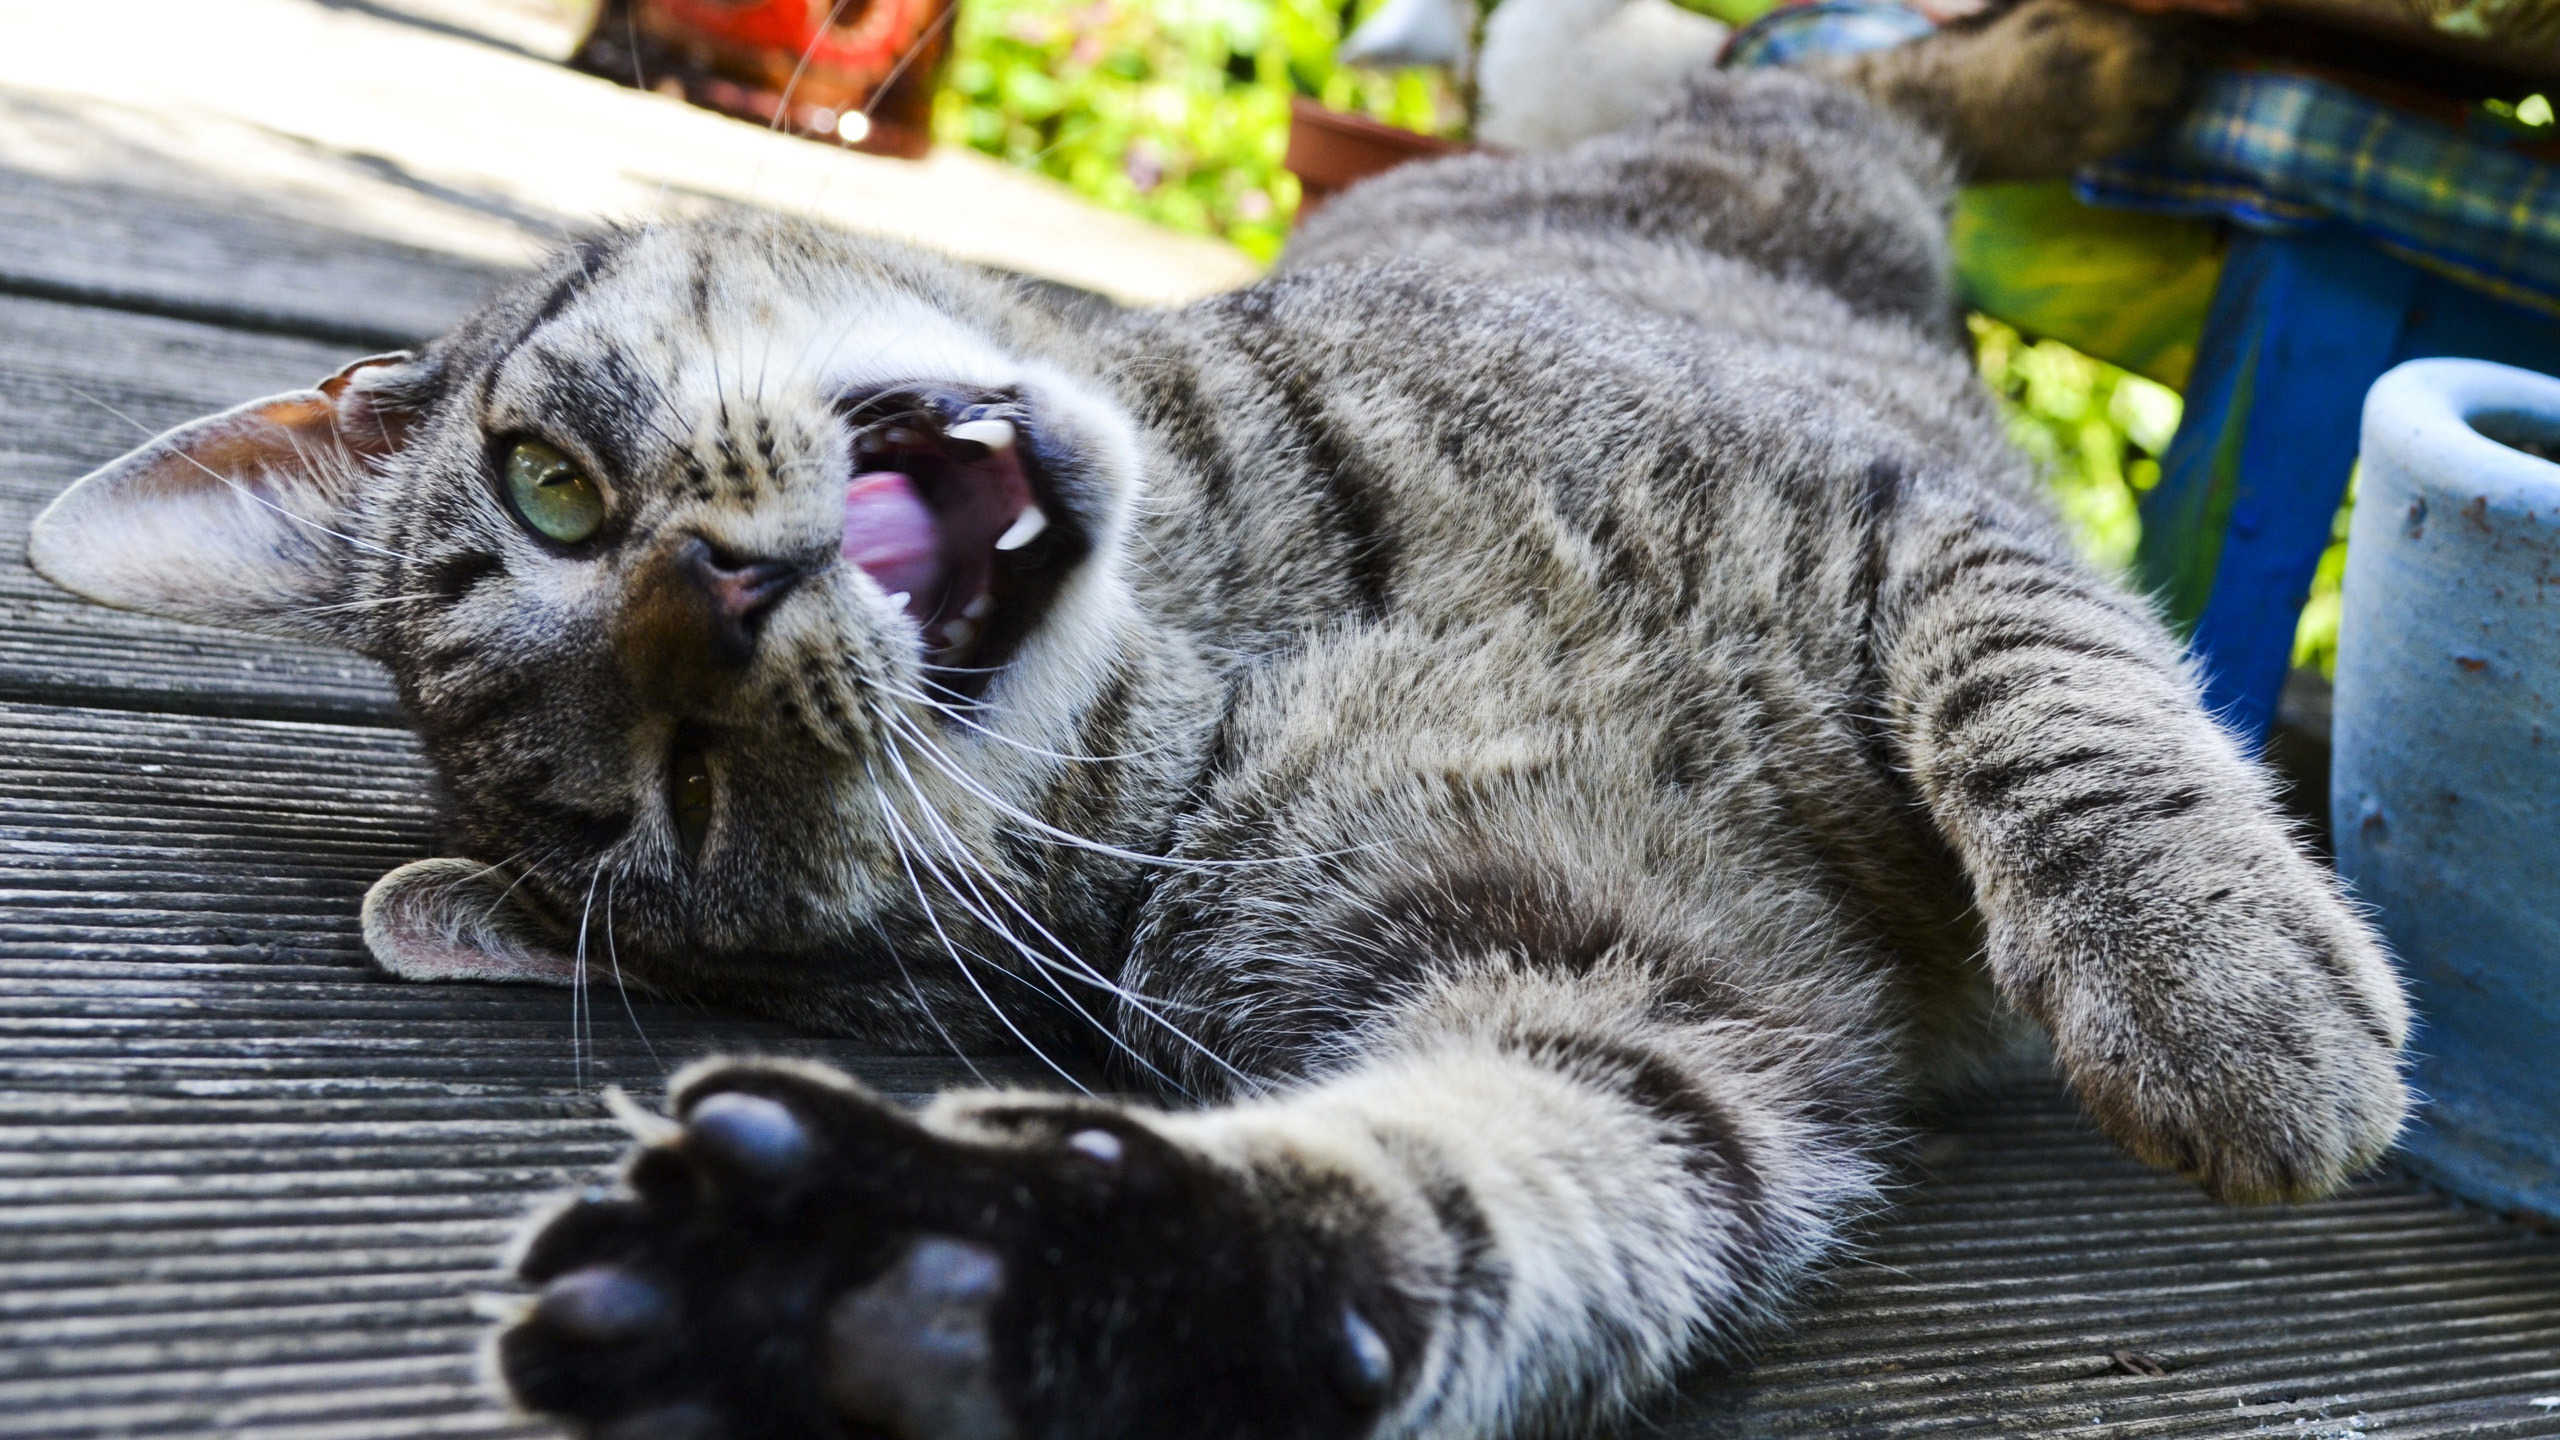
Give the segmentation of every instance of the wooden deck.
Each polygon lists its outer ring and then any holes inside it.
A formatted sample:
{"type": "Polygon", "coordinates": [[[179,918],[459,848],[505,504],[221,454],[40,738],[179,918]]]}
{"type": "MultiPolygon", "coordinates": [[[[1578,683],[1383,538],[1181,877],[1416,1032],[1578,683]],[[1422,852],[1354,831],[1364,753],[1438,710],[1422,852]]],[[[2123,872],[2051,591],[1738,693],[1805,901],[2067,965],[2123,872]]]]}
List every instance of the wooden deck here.
{"type": "MultiPolygon", "coordinates": [[[[745,1020],[600,996],[583,1019],[557,990],[389,984],[367,967],[354,922],[367,883],[430,848],[423,768],[378,672],[341,654],[116,614],[53,592],[21,560],[28,516],[72,478],[164,424],[324,375],[352,353],[432,333],[560,228],[720,195],[792,205],[860,225],[904,205],[903,226],[969,254],[1130,298],[1177,299],[1244,273],[1227,253],[1143,231],[966,160],[897,172],[550,70],[540,0],[169,0],[117,9],[116,32],[147,53],[99,54],[89,7],[0,2],[0,1437],[224,1435],[300,1440],[539,1431],[502,1411],[474,1374],[475,1293],[504,1290],[497,1249],[536,1199],[592,1178],[622,1143],[596,1102],[607,1081],[648,1093],[674,1063],[720,1048],[826,1056],[901,1094],[966,1078],[956,1060],[890,1056],[745,1020]],[[421,102],[479,108],[459,134],[402,135],[388,117],[421,102]]],[[[2240,1214],[2120,1159],[2040,1085],[1987,1097],[1912,1154],[1905,1201],[1810,1307],[1805,1325],[1741,1371],[1710,1373],[1660,1421],[1679,1435],[2560,1435],[2560,1245],[2385,1175],[2327,1204],[2240,1214]]]]}

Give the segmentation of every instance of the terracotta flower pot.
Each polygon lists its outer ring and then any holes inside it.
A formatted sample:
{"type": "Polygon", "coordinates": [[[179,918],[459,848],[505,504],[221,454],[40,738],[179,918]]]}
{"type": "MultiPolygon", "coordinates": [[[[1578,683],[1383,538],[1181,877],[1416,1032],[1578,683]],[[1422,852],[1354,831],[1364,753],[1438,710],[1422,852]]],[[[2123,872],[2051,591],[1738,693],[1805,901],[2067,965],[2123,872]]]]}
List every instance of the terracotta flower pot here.
{"type": "Polygon", "coordinates": [[[1361,115],[1332,110],[1302,96],[1292,99],[1291,126],[1283,165],[1300,180],[1302,197],[1298,213],[1303,218],[1351,184],[1404,163],[1464,152],[1465,145],[1388,125],[1361,115]]]}

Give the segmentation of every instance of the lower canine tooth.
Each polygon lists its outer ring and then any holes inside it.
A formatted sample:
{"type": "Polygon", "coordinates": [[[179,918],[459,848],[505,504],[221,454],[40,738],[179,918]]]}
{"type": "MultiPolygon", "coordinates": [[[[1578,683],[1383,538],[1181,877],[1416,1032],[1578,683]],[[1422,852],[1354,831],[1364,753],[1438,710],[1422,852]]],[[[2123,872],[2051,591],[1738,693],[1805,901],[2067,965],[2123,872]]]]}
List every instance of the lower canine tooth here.
{"type": "Polygon", "coordinates": [[[1002,451],[1011,447],[1015,438],[1015,428],[1010,422],[1000,419],[979,419],[951,426],[946,433],[950,438],[985,445],[990,451],[1002,451]]]}
{"type": "Polygon", "coordinates": [[[1045,514],[1036,504],[1027,508],[995,542],[994,548],[999,551],[1011,551],[1026,545],[1043,533],[1049,524],[1045,514]]]}
{"type": "Polygon", "coordinates": [[[973,643],[978,633],[978,626],[965,618],[949,622],[943,626],[940,633],[944,644],[947,648],[955,650],[963,649],[973,643]]]}
{"type": "Polygon", "coordinates": [[[962,613],[963,618],[973,622],[983,620],[992,608],[992,596],[981,593],[964,607],[962,613]]]}

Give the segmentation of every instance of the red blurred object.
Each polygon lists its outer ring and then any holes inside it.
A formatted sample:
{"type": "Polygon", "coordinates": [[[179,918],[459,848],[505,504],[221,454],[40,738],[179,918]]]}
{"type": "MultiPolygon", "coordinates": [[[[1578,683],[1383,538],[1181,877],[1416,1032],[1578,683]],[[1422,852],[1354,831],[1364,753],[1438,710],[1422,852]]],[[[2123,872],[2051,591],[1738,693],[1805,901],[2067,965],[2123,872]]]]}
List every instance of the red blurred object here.
{"type": "Polygon", "coordinates": [[[916,158],[929,149],[932,96],[945,58],[957,0],[604,0],[589,33],[570,62],[575,68],[622,83],[676,94],[706,108],[874,153],[916,158]]]}

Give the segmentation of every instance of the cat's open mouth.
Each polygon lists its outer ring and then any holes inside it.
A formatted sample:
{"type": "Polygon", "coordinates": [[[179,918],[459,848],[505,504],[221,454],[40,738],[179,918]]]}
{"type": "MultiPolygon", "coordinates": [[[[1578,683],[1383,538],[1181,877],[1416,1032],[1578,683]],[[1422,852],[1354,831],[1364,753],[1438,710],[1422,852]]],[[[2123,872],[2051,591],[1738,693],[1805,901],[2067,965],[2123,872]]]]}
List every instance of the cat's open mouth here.
{"type": "Polygon", "coordinates": [[[1046,480],[1028,410],[1012,396],[971,396],[928,387],[899,387],[848,400],[845,413],[857,426],[853,471],[845,501],[842,556],[882,589],[920,630],[924,664],[940,672],[939,684],[975,696],[1044,615],[1064,573],[1088,546],[1046,480]]]}

